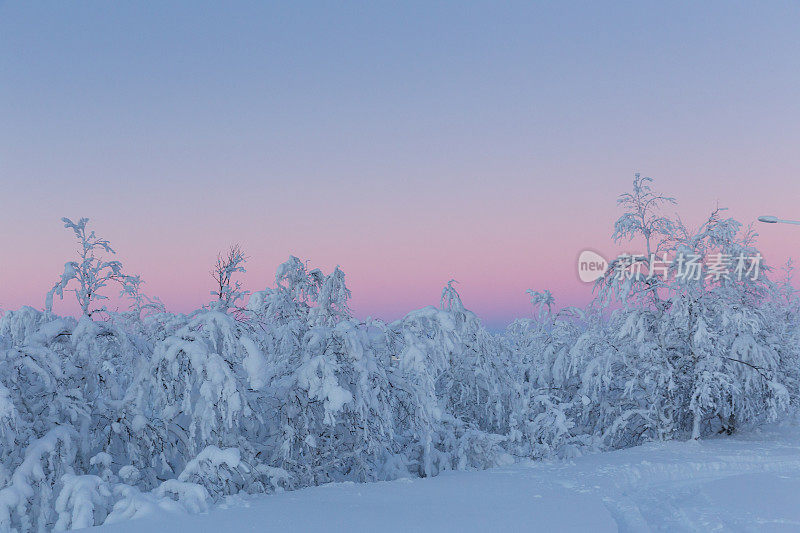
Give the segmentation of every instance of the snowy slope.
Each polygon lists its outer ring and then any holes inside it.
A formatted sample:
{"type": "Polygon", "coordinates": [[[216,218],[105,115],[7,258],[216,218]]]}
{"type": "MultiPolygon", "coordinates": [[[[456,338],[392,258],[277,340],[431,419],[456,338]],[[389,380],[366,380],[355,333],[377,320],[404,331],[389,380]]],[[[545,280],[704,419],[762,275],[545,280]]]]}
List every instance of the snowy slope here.
{"type": "Polygon", "coordinates": [[[655,443],[629,449],[583,457],[567,462],[526,463],[479,472],[449,472],[435,478],[366,484],[336,484],[273,495],[232,499],[205,515],[183,516],[171,514],[152,516],[100,528],[108,532],[147,531],[299,531],[317,530],[336,531],[397,531],[418,530],[457,531],[516,530],[541,531],[800,531],[800,429],[795,425],[765,429],[738,436],[694,442],[655,443]]]}

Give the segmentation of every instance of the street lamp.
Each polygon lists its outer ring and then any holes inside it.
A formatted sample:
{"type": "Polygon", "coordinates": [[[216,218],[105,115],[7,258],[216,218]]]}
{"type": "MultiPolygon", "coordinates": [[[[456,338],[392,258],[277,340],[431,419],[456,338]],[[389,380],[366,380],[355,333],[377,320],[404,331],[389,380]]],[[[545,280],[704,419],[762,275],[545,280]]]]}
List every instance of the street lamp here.
{"type": "Polygon", "coordinates": [[[789,224],[800,225],[800,221],[788,220],[780,219],[775,216],[768,215],[770,216],[759,216],[758,219],[760,222],[769,223],[782,223],[789,224]]]}

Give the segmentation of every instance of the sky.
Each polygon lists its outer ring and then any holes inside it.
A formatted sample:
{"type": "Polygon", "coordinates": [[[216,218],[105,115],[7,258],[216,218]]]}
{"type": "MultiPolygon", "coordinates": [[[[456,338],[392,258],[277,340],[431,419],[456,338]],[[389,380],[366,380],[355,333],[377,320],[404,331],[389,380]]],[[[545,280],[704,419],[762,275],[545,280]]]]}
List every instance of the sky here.
{"type": "MultiPolygon", "coordinates": [[[[340,264],[353,293],[352,306],[357,315],[394,319],[417,307],[438,303],[442,285],[454,278],[465,304],[493,327],[533,313],[525,289],[551,289],[560,305],[586,305],[592,288],[577,279],[576,258],[584,248],[612,255],[621,249],[611,242],[617,196],[629,188],[635,172],[655,178],[657,189],[677,198],[682,219],[696,225],[718,204],[745,224],[766,213],[800,220],[800,4],[793,2],[307,2],[0,2],[0,308],[43,307],[44,296],[76,248],[60,217],[89,217],[96,232],[112,241],[127,271],[141,274],[148,290],[174,311],[190,311],[210,300],[210,269],[217,252],[238,241],[249,257],[243,285],[254,291],[272,285],[276,266],[293,254],[326,271],[340,264]]],[[[758,226],[763,254],[773,265],[800,253],[800,228],[784,225],[758,226]]],[[[57,302],[55,311],[74,312],[73,303],[57,302]]]]}

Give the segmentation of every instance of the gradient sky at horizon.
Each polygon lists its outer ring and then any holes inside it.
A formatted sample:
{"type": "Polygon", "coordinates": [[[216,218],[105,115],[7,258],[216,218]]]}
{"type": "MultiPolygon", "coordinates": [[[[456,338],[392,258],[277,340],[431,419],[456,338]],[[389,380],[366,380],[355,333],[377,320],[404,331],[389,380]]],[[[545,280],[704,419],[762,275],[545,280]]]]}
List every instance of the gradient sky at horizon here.
{"type": "MultiPolygon", "coordinates": [[[[0,2],[0,307],[10,310],[26,303],[38,307],[75,247],[59,218],[88,216],[97,232],[111,240],[128,270],[142,274],[148,292],[160,296],[171,310],[188,311],[206,302],[212,286],[208,271],[218,251],[239,241],[250,257],[244,285],[254,291],[272,284],[275,267],[292,253],[327,271],[338,263],[346,273],[357,315],[392,319],[420,306],[437,303],[442,285],[454,277],[466,305],[495,327],[532,312],[524,289],[551,289],[561,305],[584,305],[591,297],[590,287],[578,281],[574,261],[586,247],[611,255],[620,249],[610,241],[618,194],[628,189],[635,172],[654,177],[658,189],[679,199],[678,213],[694,226],[719,203],[746,224],[762,213],[800,219],[800,4],[791,2],[512,2],[506,3],[406,2],[291,3],[231,2],[0,2]]],[[[799,252],[800,232],[795,226],[758,226],[764,256],[774,265],[799,252]]]]}

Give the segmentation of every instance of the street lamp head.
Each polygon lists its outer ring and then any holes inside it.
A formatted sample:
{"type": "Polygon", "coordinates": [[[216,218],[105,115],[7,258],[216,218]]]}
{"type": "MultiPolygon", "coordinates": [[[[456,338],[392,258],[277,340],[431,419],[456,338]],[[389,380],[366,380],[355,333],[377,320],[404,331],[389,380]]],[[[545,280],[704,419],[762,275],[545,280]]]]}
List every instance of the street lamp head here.
{"type": "Polygon", "coordinates": [[[758,219],[760,222],[769,223],[776,223],[780,220],[775,216],[759,216],[758,219]]]}

